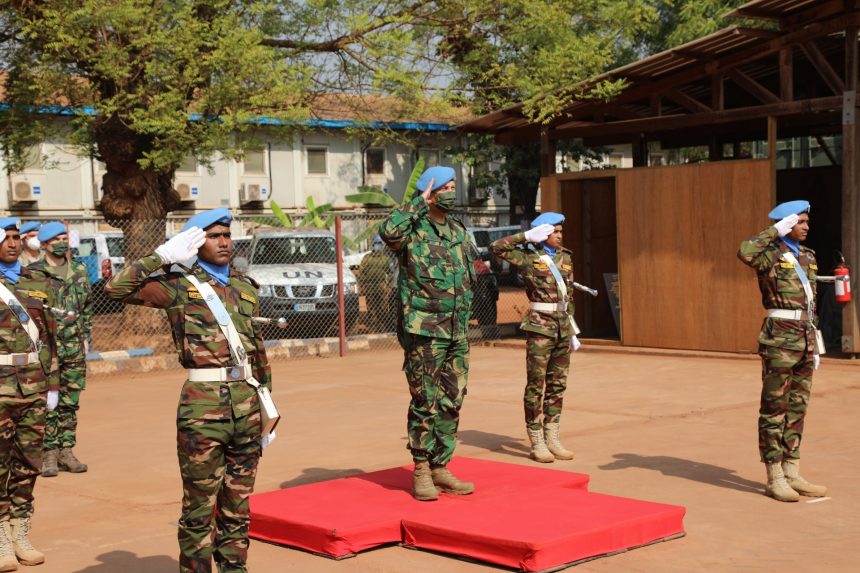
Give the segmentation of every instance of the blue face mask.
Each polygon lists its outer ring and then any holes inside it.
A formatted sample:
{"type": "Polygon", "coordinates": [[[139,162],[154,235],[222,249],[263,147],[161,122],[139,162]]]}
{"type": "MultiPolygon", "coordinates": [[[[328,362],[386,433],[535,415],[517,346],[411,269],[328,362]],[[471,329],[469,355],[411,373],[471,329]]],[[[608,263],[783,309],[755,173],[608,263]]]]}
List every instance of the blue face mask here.
{"type": "Polygon", "coordinates": [[[230,264],[217,265],[210,263],[198,258],[199,265],[209,273],[220,285],[225,286],[229,282],[230,264]]]}
{"type": "Polygon", "coordinates": [[[5,263],[0,260],[0,275],[13,284],[17,283],[20,277],[21,269],[21,262],[17,260],[12,263],[5,263]]]}

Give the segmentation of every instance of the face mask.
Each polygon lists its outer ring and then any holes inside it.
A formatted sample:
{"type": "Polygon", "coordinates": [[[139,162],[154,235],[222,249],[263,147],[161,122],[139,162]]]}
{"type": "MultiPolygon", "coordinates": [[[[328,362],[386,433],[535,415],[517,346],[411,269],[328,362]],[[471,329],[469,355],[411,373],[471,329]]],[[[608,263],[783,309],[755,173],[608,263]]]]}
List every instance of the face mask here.
{"type": "Polygon", "coordinates": [[[374,245],[373,246],[373,251],[378,252],[380,252],[382,249],[382,245],[376,244],[374,245]]]}
{"type": "Polygon", "coordinates": [[[69,246],[67,242],[61,242],[52,243],[49,247],[52,254],[59,257],[65,256],[69,249],[69,246]]]}
{"type": "Polygon", "coordinates": [[[456,194],[453,192],[446,192],[442,193],[438,193],[436,197],[436,206],[444,212],[450,212],[455,206],[456,198],[456,194]]]}
{"type": "Polygon", "coordinates": [[[31,237],[27,239],[26,243],[27,247],[31,250],[39,250],[41,243],[38,239],[37,237],[31,237]]]}

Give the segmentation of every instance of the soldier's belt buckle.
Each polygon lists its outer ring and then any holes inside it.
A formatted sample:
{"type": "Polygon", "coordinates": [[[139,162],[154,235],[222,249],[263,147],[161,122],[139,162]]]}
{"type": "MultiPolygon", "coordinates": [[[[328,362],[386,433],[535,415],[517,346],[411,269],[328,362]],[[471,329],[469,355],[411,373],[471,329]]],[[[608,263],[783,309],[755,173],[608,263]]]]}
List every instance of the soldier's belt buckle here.
{"type": "Polygon", "coordinates": [[[23,366],[28,364],[28,354],[12,354],[12,359],[13,365],[18,366],[23,366]]]}
{"type": "Polygon", "coordinates": [[[244,368],[234,367],[229,369],[228,370],[228,377],[232,380],[238,380],[243,378],[244,368]]]}

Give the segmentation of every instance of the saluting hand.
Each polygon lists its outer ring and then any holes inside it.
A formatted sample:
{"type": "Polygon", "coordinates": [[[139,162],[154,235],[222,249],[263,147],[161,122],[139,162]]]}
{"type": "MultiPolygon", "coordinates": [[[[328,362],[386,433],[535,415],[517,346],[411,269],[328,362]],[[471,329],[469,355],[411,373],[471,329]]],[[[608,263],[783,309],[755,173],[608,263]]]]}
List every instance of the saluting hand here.
{"type": "Polygon", "coordinates": [[[534,243],[540,243],[546,241],[555,230],[554,225],[544,223],[532,229],[525,231],[525,237],[526,241],[534,243]]]}
{"type": "Polygon", "coordinates": [[[206,235],[204,231],[196,226],[191,228],[178,234],[156,249],[155,253],[159,255],[165,264],[170,264],[185,261],[190,259],[197,255],[198,249],[205,243],[206,235]]]}
{"type": "Polygon", "coordinates": [[[786,236],[799,221],[799,216],[796,214],[791,214],[782,219],[773,225],[776,227],[776,228],[780,237],[786,236]]]}
{"type": "Polygon", "coordinates": [[[432,195],[433,191],[434,180],[435,179],[431,178],[426,188],[422,193],[422,197],[426,203],[431,195],[432,195]]]}

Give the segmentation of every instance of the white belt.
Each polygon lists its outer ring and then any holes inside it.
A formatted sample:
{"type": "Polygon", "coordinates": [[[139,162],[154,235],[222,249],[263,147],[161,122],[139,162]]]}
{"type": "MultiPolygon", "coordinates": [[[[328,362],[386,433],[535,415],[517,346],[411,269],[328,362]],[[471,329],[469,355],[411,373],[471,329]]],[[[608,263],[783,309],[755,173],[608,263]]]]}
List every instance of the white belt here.
{"type": "Polygon", "coordinates": [[[39,352],[32,352],[30,353],[22,353],[0,354],[0,365],[5,366],[24,366],[35,363],[39,361],[39,352]]]}
{"type": "Polygon", "coordinates": [[[782,309],[767,309],[768,317],[773,318],[796,320],[808,320],[808,315],[807,311],[798,309],[794,310],[782,309]]]}
{"type": "Polygon", "coordinates": [[[188,380],[194,382],[218,382],[244,380],[252,376],[252,369],[250,365],[238,366],[219,368],[200,368],[188,369],[188,380]]]}
{"type": "Polygon", "coordinates": [[[530,302],[530,308],[539,312],[567,312],[567,303],[554,303],[534,302],[530,302]]]}

